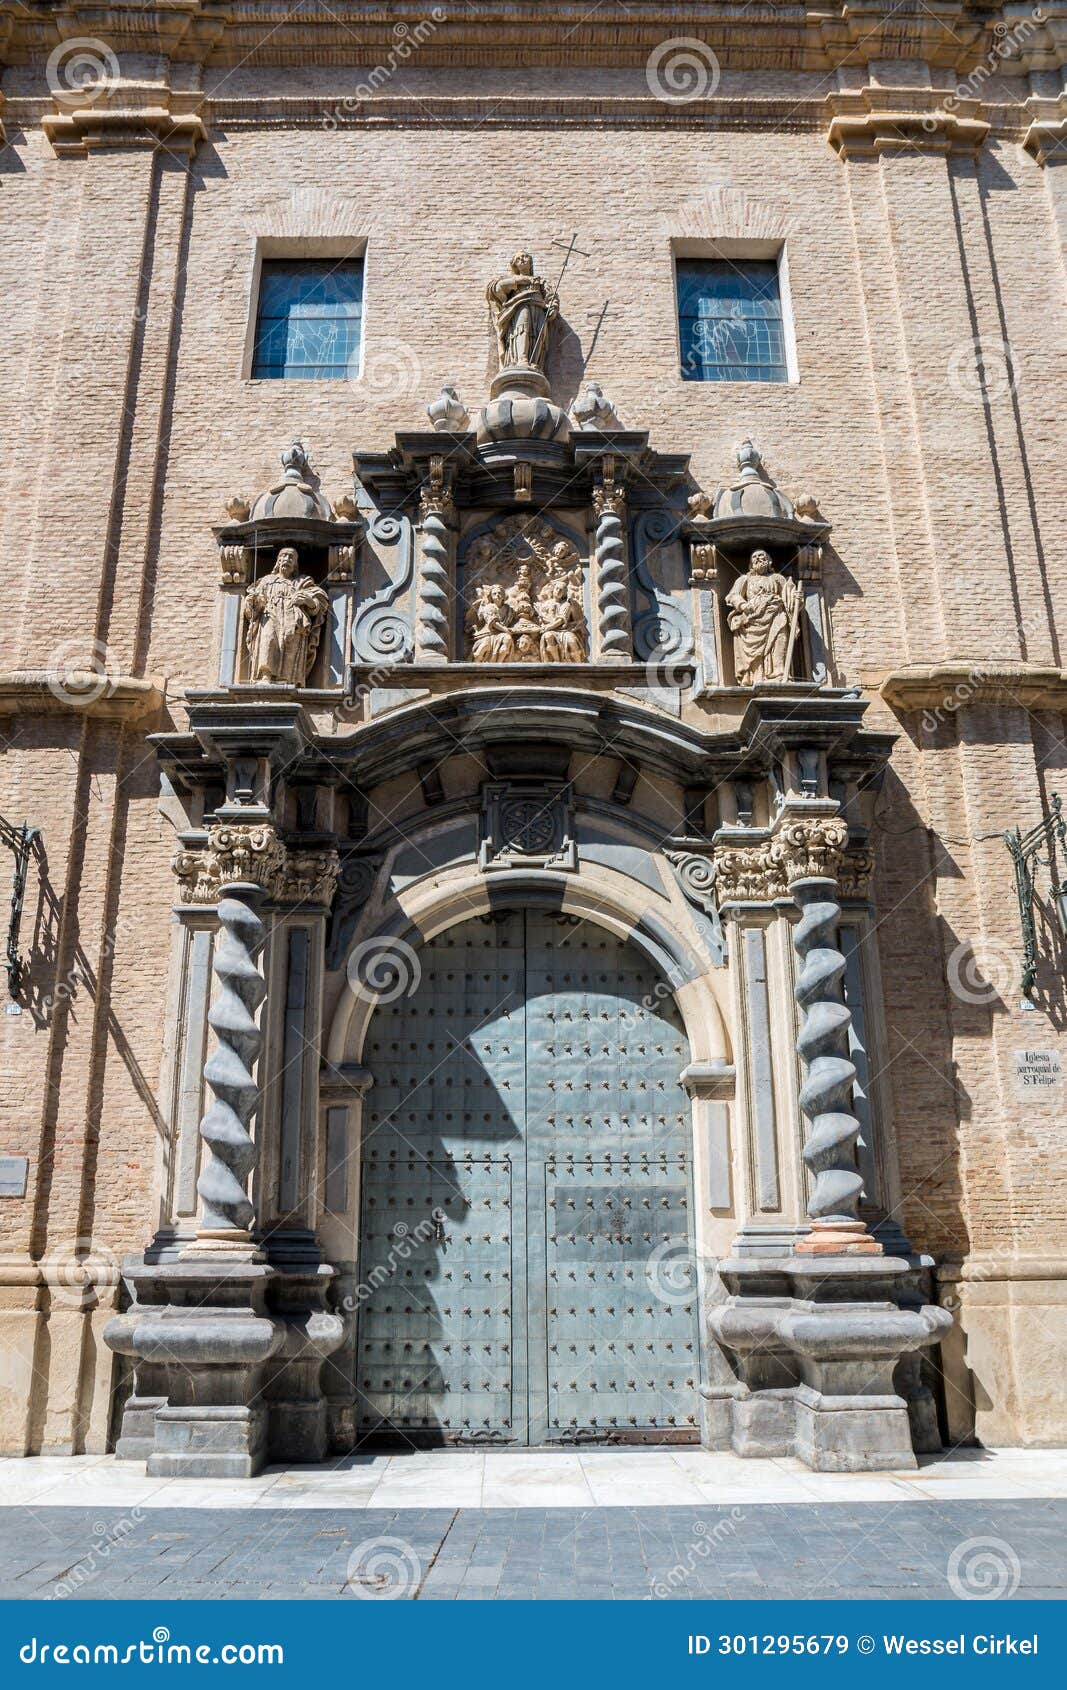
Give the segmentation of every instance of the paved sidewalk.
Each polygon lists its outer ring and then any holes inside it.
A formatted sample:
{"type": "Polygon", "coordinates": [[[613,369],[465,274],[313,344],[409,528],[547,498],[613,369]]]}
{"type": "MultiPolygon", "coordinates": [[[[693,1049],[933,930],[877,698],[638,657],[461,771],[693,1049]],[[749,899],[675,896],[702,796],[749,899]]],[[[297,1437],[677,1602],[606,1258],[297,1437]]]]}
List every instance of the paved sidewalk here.
{"type": "Polygon", "coordinates": [[[143,1464],[100,1457],[9,1459],[0,1462],[0,1500],[7,1504],[30,1504],[37,1509],[55,1506],[240,1509],[391,1509],[565,1508],[785,1504],[821,1502],[882,1503],[913,1501],[1067,1498],[1067,1452],[961,1450],[945,1456],[922,1458],[917,1469],[886,1474],[814,1474],[797,1459],[750,1460],[694,1447],[650,1450],[440,1452],[349,1456],[316,1466],[271,1468],[251,1481],[229,1482],[147,1478],[143,1464]]]}
{"type": "Polygon", "coordinates": [[[0,1599],[477,1599],[892,1598],[921,1599],[981,1596],[1060,1598],[1067,1594],[1067,1501],[999,1500],[895,1503],[561,1509],[213,1510],[0,1507],[0,1599]]]}

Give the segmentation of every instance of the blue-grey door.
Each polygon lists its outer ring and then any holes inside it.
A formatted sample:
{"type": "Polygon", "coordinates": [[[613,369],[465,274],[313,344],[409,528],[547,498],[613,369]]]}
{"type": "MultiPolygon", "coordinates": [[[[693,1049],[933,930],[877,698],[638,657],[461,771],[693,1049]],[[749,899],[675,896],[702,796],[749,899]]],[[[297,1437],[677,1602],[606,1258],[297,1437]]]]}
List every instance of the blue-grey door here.
{"type": "Polygon", "coordinates": [[[375,1080],[366,1102],[362,1151],[357,1377],[361,1436],[425,1444],[696,1440],[698,1359],[695,1284],[689,1252],[691,1218],[689,1102],[679,1081],[689,1050],[670,992],[638,950],[588,922],[518,909],[456,926],[422,948],[419,985],[411,995],[381,1006],[372,1018],[365,1058],[375,1080]]]}

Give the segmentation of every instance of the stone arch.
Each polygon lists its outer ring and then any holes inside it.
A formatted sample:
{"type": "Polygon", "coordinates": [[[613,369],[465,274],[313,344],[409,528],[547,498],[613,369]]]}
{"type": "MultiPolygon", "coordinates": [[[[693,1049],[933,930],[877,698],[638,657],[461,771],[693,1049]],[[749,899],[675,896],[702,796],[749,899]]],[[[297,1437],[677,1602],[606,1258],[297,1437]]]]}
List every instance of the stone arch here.
{"type": "MultiPolygon", "coordinates": [[[[664,897],[652,909],[647,895],[639,899],[637,885],[615,871],[599,870],[595,880],[581,873],[566,874],[546,868],[522,868],[485,874],[473,869],[442,881],[435,880],[401,905],[394,902],[384,915],[357,930],[353,943],[409,946],[414,951],[448,928],[509,903],[549,909],[587,919],[632,944],[645,955],[670,988],[688,1038],[692,1063],[728,1068],[732,1061],[726,1022],[709,980],[707,964],[682,928],[673,905],[664,897]]],[[[353,991],[347,979],[329,1025],[324,1054],[331,1068],[361,1061],[375,1002],[353,991]]]]}

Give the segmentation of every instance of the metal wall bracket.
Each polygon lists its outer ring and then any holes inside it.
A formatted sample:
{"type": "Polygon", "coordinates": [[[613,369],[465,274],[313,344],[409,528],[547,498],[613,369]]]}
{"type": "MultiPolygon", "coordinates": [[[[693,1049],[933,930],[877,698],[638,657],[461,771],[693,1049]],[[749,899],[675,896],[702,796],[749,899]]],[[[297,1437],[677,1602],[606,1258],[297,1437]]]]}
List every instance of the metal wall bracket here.
{"type": "Polygon", "coordinates": [[[40,830],[25,822],[16,828],[0,816],[0,840],[12,853],[14,860],[13,884],[6,947],[6,967],[9,996],[14,1002],[19,995],[23,974],[23,965],[18,952],[18,943],[23,910],[28,862],[34,843],[40,836],[40,830]]]}
{"type": "MultiPolygon", "coordinates": [[[[1037,972],[1037,940],[1033,909],[1036,868],[1045,867],[1052,871],[1055,846],[1067,851],[1067,822],[1063,816],[1061,797],[1053,794],[1048,815],[1024,834],[1018,827],[1003,833],[1004,841],[1012,857],[1023,941],[1023,969],[1020,989],[1026,998],[1032,998],[1037,972]]],[[[1057,883],[1051,887],[1061,930],[1067,938],[1067,886],[1057,883]]]]}

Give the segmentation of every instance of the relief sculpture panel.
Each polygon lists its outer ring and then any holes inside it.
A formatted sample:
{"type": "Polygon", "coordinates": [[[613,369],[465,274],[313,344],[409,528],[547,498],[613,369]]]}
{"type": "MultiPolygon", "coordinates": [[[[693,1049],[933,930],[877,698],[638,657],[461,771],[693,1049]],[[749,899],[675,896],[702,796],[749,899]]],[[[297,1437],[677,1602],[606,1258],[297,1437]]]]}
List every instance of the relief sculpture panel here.
{"type": "Polygon", "coordinates": [[[474,543],[467,561],[465,631],[469,658],[476,663],[580,663],[587,660],[588,648],[581,561],[575,541],[565,538],[543,520],[517,516],[506,520],[474,543]]]}

